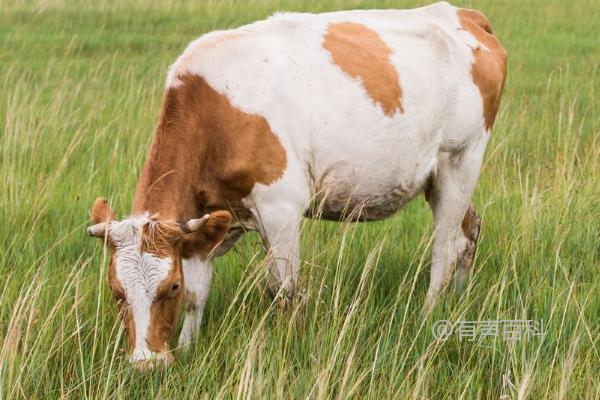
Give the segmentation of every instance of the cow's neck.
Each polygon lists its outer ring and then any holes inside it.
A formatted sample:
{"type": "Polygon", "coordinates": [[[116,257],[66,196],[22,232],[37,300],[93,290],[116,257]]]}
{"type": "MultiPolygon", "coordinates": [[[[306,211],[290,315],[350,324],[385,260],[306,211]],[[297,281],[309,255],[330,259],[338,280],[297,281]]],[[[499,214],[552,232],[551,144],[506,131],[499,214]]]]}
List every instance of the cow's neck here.
{"type": "Polygon", "coordinates": [[[164,165],[157,166],[151,159],[145,163],[136,191],[132,213],[136,214],[144,212],[148,212],[152,214],[158,213],[162,219],[187,219],[199,216],[195,202],[191,183],[180,172],[175,165],[168,167],[164,165]]]}
{"type": "Polygon", "coordinates": [[[132,213],[148,212],[152,214],[159,213],[161,218],[170,219],[186,219],[199,217],[199,201],[197,191],[198,182],[201,178],[199,174],[203,167],[201,161],[204,157],[203,151],[205,147],[201,133],[202,127],[198,126],[197,121],[179,118],[181,100],[176,90],[168,90],[164,98],[162,110],[151,147],[143,167],[136,191],[132,213]]]}

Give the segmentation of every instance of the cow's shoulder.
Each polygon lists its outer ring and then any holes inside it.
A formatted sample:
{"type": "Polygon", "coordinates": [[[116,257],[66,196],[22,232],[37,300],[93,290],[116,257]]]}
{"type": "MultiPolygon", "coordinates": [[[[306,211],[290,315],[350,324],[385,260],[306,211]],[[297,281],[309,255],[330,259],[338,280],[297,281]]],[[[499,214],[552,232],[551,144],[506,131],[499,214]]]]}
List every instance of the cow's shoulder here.
{"type": "Polygon", "coordinates": [[[507,52],[494,34],[491,23],[485,15],[477,10],[465,9],[458,9],[457,12],[461,29],[468,32],[475,38],[479,44],[472,46],[473,62],[471,71],[474,82],[479,89],[482,96],[484,109],[485,127],[487,130],[491,129],[498,111],[501,96],[507,72],[507,52]]]}
{"type": "Polygon", "coordinates": [[[248,195],[256,183],[269,185],[279,179],[285,171],[287,158],[285,150],[264,116],[246,112],[236,107],[227,96],[215,90],[202,76],[191,73],[174,76],[177,83],[167,88],[165,95],[152,149],[144,172],[151,187],[160,190],[172,179],[182,179],[186,182],[191,182],[202,195],[198,200],[207,209],[239,206],[242,198],[248,195]],[[172,164],[177,165],[177,172],[186,174],[184,179],[172,171],[172,164]]]}

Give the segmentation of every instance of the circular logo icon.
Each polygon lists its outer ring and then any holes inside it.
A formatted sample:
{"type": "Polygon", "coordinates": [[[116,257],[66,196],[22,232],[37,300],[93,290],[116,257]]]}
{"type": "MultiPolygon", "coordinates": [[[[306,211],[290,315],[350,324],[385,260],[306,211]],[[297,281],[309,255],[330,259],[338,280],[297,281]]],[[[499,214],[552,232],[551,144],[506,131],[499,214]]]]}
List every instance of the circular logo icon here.
{"type": "Polygon", "coordinates": [[[450,321],[444,320],[439,320],[435,322],[435,323],[432,327],[432,332],[433,336],[437,339],[446,339],[450,336],[452,335],[452,325],[450,321]]]}

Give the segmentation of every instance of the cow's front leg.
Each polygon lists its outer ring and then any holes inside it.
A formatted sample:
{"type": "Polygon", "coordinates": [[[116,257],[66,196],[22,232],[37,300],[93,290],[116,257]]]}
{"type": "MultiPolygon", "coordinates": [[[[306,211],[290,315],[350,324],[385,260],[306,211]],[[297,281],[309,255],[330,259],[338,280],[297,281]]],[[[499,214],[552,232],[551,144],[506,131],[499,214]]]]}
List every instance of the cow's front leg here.
{"type": "Polygon", "coordinates": [[[183,260],[183,271],[185,287],[185,315],[182,329],[178,341],[178,347],[185,347],[189,345],[195,336],[201,324],[205,305],[209,294],[212,277],[213,268],[210,260],[203,259],[198,255],[192,258],[183,260]]]}
{"type": "Polygon", "coordinates": [[[260,213],[260,230],[267,253],[267,262],[269,273],[268,286],[272,294],[287,302],[292,299],[296,291],[300,262],[299,252],[300,242],[300,226],[302,218],[302,212],[298,208],[281,206],[277,208],[272,208],[260,213]]]}

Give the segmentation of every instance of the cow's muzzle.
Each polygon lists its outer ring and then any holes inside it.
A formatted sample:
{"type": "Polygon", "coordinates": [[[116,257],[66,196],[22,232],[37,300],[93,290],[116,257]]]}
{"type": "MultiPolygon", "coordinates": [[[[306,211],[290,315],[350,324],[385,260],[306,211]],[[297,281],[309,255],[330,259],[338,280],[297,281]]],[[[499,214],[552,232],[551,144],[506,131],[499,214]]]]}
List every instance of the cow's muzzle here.
{"type": "Polygon", "coordinates": [[[148,371],[153,369],[156,367],[165,367],[170,365],[174,361],[174,357],[170,351],[158,353],[152,353],[143,358],[131,357],[130,360],[131,364],[139,371],[148,371]]]}

